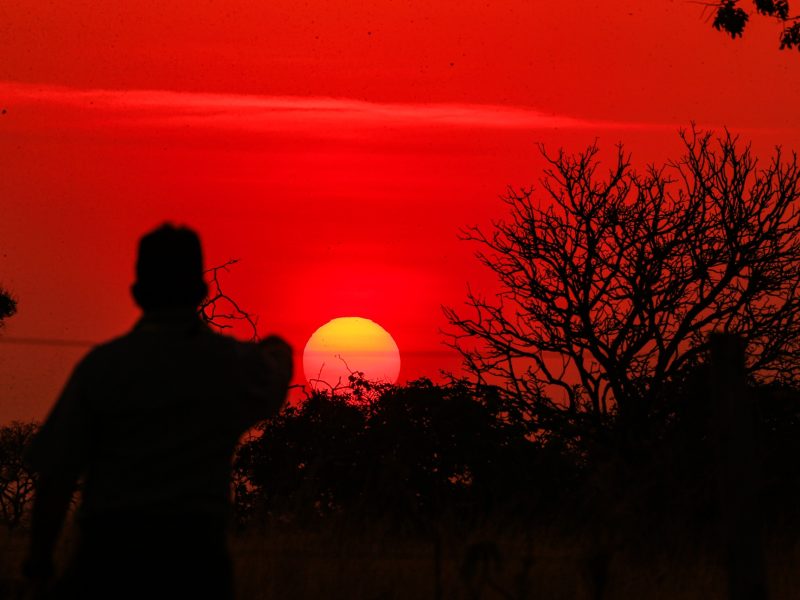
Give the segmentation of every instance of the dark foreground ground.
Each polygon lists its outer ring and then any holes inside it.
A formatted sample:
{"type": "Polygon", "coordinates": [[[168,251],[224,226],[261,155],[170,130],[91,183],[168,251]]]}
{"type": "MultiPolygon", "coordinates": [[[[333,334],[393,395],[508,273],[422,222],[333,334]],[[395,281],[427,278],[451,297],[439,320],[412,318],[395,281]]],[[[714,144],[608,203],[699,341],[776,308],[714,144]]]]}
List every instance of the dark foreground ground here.
{"type": "MultiPolygon", "coordinates": [[[[331,528],[325,531],[249,531],[231,536],[230,544],[237,576],[237,597],[241,600],[279,599],[374,600],[404,599],[531,599],[566,600],[665,599],[676,600],[726,598],[726,578],[715,548],[694,535],[656,532],[637,541],[616,539],[613,533],[600,535],[558,531],[553,527],[539,526],[536,531],[526,532],[518,528],[477,527],[470,532],[442,534],[438,567],[436,545],[432,541],[364,531],[346,534],[331,528]]],[[[771,600],[796,599],[800,588],[800,545],[795,527],[786,525],[765,534],[767,573],[771,600]]],[[[0,599],[24,598],[17,576],[24,549],[25,532],[20,530],[12,533],[0,532],[0,599]]],[[[68,550],[71,536],[66,536],[61,549],[62,558],[68,550]]]]}

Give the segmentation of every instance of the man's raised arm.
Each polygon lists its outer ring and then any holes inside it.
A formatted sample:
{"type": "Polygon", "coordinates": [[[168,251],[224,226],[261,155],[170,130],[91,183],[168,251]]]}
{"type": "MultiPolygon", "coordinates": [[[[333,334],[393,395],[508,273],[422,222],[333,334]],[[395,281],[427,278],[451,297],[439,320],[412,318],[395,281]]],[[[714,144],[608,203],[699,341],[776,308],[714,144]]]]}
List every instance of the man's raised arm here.
{"type": "Polygon", "coordinates": [[[291,346],[283,339],[275,335],[270,335],[257,343],[257,356],[249,356],[247,368],[249,380],[246,384],[245,412],[243,416],[245,421],[245,428],[249,428],[257,422],[272,417],[278,413],[286,402],[289,384],[293,375],[293,351],[291,346]]]}

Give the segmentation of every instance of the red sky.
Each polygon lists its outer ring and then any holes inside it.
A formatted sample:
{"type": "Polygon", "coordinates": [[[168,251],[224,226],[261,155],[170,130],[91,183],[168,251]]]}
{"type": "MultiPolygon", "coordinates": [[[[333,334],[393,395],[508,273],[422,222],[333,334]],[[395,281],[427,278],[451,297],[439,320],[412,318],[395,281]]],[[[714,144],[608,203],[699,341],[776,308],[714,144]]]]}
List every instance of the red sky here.
{"type": "Polygon", "coordinates": [[[334,316],[353,315],[375,319],[395,337],[404,359],[400,380],[457,368],[459,360],[442,346],[440,305],[462,303],[467,283],[491,291],[491,279],[471,256],[475,249],[456,239],[460,227],[503,216],[498,197],[506,187],[536,183],[542,167],[535,143],[578,151],[597,137],[604,148],[622,140],[638,162],[665,159],[678,149],[677,129],[693,121],[708,127],[727,126],[765,151],[777,143],[800,148],[800,53],[777,51],[778,26],[754,16],[743,39],[735,42],[712,29],[701,5],[687,1],[505,2],[292,1],[142,2],[103,8],[95,2],[11,2],[0,3],[0,147],[0,282],[19,296],[19,309],[0,337],[0,420],[42,418],[84,348],[10,343],[20,338],[100,341],[127,331],[138,315],[128,294],[138,236],[165,220],[188,224],[201,232],[209,265],[241,259],[223,282],[229,293],[260,317],[261,331],[283,333],[300,351],[314,329],[334,316]]]}

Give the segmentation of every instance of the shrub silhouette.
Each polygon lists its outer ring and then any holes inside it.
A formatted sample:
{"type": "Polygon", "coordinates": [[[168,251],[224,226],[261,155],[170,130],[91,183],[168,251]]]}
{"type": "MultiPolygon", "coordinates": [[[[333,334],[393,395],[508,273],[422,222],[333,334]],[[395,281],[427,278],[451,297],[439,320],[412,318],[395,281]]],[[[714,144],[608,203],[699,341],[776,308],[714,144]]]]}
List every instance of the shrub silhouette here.
{"type": "Polygon", "coordinates": [[[573,470],[565,449],[531,440],[525,423],[510,421],[497,410],[496,391],[489,387],[477,389],[460,380],[440,386],[422,378],[402,386],[383,386],[378,395],[366,404],[350,397],[317,390],[311,393],[300,406],[290,408],[260,427],[260,435],[243,444],[237,453],[236,470],[247,484],[238,488],[240,510],[253,516],[310,520],[335,514],[344,515],[352,522],[382,520],[422,533],[445,514],[460,519],[476,519],[519,502],[527,507],[563,492],[573,470]]]}
{"type": "Polygon", "coordinates": [[[31,442],[38,429],[38,424],[33,422],[21,422],[15,421],[0,427],[0,516],[10,530],[15,528],[27,519],[33,501],[34,493],[35,475],[27,469],[23,459],[24,454],[31,442]]]}

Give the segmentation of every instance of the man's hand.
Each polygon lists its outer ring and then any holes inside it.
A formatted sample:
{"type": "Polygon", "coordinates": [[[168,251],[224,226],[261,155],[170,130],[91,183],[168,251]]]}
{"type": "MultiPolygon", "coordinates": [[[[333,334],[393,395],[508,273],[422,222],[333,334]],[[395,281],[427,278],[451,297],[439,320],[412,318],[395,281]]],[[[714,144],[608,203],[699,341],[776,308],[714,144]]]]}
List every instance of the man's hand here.
{"type": "Polygon", "coordinates": [[[30,545],[28,555],[22,566],[22,574],[29,583],[29,598],[45,598],[53,585],[55,572],[53,560],[54,550],[73,495],[76,483],[74,478],[45,472],[38,475],[32,514],[30,545]]]}
{"type": "Polygon", "coordinates": [[[52,556],[47,555],[37,556],[32,554],[23,562],[22,569],[22,574],[26,582],[27,589],[22,597],[28,600],[44,600],[50,596],[55,580],[55,571],[52,556]]]}
{"type": "Polygon", "coordinates": [[[28,581],[34,583],[46,582],[52,579],[54,575],[54,565],[52,557],[47,555],[37,556],[32,554],[22,563],[22,575],[28,581]]]}
{"type": "Polygon", "coordinates": [[[270,335],[258,342],[262,353],[267,362],[273,366],[280,377],[284,379],[287,386],[293,375],[293,349],[284,339],[276,335],[270,335]]]}

